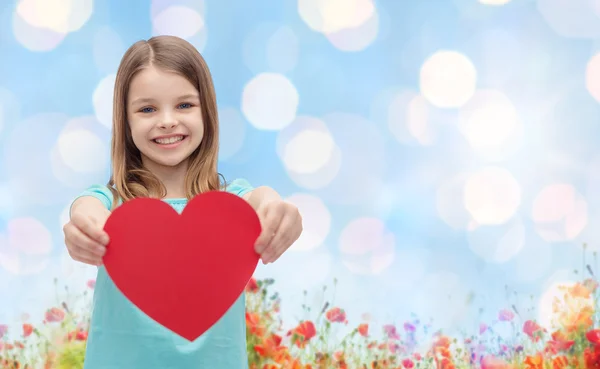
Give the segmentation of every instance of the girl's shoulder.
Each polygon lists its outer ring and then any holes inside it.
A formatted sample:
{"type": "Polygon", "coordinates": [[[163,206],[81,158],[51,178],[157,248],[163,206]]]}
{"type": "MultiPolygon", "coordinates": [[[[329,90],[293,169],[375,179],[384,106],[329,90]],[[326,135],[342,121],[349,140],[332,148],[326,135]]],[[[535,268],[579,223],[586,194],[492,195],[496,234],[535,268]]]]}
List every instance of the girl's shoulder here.
{"type": "Polygon", "coordinates": [[[238,178],[225,183],[225,191],[235,194],[241,197],[249,192],[251,192],[254,188],[249,181],[243,178],[238,178]]]}
{"type": "MultiPolygon", "coordinates": [[[[112,207],[114,197],[110,188],[106,185],[94,184],[82,191],[73,201],[73,202],[78,198],[85,196],[92,196],[100,200],[109,211],[112,207]]],[[[239,196],[243,196],[254,189],[254,188],[249,181],[243,178],[238,178],[225,183],[225,191],[239,196]]]]}
{"type": "Polygon", "coordinates": [[[85,196],[91,196],[99,199],[108,210],[112,209],[113,198],[113,194],[110,189],[107,185],[95,184],[82,191],[73,201],[73,202],[79,198],[85,196]]]}

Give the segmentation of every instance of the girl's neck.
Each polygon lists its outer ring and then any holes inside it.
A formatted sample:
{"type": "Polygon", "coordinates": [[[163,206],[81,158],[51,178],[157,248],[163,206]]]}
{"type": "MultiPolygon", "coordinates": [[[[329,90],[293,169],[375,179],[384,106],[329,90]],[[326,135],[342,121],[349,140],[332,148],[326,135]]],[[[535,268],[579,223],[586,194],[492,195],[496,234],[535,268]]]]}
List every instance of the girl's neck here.
{"type": "Polygon", "coordinates": [[[187,166],[187,160],[174,167],[169,167],[158,165],[154,163],[148,163],[149,165],[144,164],[144,166],[158,178],[166,189],[167,195],[163,198],[167,199],[180,198],[186,198],[185,180],[188,164],[187,166]]]}

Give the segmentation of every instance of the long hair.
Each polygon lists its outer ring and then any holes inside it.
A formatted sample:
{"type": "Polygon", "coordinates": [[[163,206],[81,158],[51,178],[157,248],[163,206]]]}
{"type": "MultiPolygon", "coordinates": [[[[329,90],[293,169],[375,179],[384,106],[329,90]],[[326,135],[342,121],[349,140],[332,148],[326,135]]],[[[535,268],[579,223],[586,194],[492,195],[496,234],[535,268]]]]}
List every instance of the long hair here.
{"type": "Polygon", "coordinates": [[[120,199],[124,202],[139,197],[156,197],[163,198],[167,194],[166,189],[159,179],[142,165],[141,155],[133,141],[127,117],[127,99],[130,82],[137,73],[150,66],[177,73],[184,77],[197,89],[200,99],[200,105],[204,127],[204,134],[200,146],[189,156],[189,164],[185,180],[186,197],[189,199],[203,192],[221,189],[224,184],[217,170],[219,136],[217,103],[212,78],[208,67],[203,57],[191,44],[180,38],[172,36],[155,36],[146,41],[138,41],[127,50],[122,59],[116,76],[113,106],[113,126],[111,148],[112,173],[108,185],[113,194],[113,210],[120,199]]]}

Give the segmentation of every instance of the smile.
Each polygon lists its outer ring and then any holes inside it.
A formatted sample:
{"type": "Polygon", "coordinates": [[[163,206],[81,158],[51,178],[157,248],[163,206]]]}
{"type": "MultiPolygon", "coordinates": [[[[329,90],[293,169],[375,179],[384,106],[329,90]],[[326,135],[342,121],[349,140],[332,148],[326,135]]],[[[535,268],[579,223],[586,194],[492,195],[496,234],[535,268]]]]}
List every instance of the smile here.
{"type": "Polygon", "coordinates": [[[159,138],[153,139],[154,142],[161,145],[169,145],[177,143],[182,141],[187,136],[179,135],[178,136],[174,136],[162,138],[159,138]]]}

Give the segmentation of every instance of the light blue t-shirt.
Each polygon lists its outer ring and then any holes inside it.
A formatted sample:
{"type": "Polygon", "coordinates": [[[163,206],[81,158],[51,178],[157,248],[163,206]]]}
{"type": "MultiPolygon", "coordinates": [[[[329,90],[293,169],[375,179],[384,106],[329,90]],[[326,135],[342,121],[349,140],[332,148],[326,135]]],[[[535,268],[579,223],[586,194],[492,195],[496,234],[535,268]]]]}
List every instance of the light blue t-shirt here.
{"type": "MultiPolygon", "coordinates": [[[[199,338],[190,342],[158,324],[135,306],[118,290],[106,272],[105,268],[101,266],[98,271],[93,300],[93,308],[87,344],[84,369],[248,369],[246,341],[245,296],[243,293],[221,319],[199,338]]],[[[98,198],[110,210],[113,198],[112,194],[106,186],[92,186],[79,196],[92,196],[98,198]]],[[[252,190],[251,186],[246,180],[238,179],[227,185],[226,191],[241,196],[252,190]]],[[[181,214],[188,201],[184,199],[163,199],[181,214]]]]}

